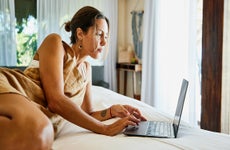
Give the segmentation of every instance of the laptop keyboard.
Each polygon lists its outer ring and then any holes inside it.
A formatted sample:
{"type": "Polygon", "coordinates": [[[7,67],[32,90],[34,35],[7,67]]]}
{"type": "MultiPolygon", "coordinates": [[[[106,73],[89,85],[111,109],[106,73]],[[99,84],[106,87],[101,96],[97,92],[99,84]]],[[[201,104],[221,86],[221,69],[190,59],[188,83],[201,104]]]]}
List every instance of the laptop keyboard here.
{"type": "Polygon", "coordinates": [[[147,131],[147,135],[166,136],[166,137],[168,136],[172,136],[171,133],[172,133],[171,131],[172,127],[171,129],[172,124],[171,123],[163,122],[157,122],[151,121],[149,124],[147,131]]]}

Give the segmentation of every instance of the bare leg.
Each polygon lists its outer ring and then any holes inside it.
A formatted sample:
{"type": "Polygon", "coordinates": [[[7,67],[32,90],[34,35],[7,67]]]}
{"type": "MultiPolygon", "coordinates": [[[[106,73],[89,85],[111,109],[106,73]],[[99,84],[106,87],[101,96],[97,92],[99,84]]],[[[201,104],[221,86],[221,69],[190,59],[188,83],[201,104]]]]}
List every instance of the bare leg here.
{"type": "Polygon", "coordinates": [[[54,134],[52,125],[48,118],[36,107],[24,97],[20,95],[16,94],[0,94],[0,144],[1,150],[14,150],[12,149],[23,150],[27,149],[30,150],[49,150],[51,149],[54,137],[54,134]]]}

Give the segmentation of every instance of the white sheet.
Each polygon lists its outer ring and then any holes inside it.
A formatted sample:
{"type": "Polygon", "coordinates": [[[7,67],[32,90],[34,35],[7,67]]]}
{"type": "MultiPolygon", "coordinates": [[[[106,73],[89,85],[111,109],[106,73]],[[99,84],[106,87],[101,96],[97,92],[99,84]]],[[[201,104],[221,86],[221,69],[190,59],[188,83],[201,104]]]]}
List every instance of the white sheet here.
{"type": "MultiPolygon", "coordinates": [[[[63,128],[57,138],[54,142],[53,147],[54,150],[90,150],[94,149],[103,150],[142,150],[159,149],[161,150],[168,149],[172,150],[185,149],[219,150],[230,149],[230,136],[225,134],[217,133],[195,128],[190,127],[183,123],[180,127],[177,139],[172,138],[168,139],[164,138],[135,137],[131,137],[120,134],[112,137],[93,133],[89,131],[74,125],[68,122],[66,122],[63,128]]],[[[165,120],[169,121],[171,119],[164,115],[152,107],[146,104],[128,97],[118,94],[110,90],[101,87],[93,86],[92,90],[93,96],[93,105],[95,109],[103,109],[117,103],[124,104],[130,104],[134,106],[139,108],[144,116],[149,120],[165,120]]],[[[104,123],[109,123],[113,122],[116,118],[108,120],[104,123]]],[[[78,105],[82,102],[77,101],[78,105]]]]}

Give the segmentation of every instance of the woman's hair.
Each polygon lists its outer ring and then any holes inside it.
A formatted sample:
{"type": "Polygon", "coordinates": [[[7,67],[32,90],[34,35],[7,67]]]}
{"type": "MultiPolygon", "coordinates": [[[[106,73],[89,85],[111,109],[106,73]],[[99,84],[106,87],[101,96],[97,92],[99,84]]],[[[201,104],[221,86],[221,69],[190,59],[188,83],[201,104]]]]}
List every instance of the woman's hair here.
{"type": "Polygon", "coordinates": [[[71,21],[65,23],[65,29],[68,33],[69,32],[71,31],[71,35],[70,40],[71,40],[71,44],[75,44],[77,40],[76,33],[75,35],[77,27],[78,28],[81,28],[86,34],[89,28],[90,27],[95,25],[95,20],[98,19],[105,19],[107,23],[109,29],[109,21],[100,11],[93,7],[89,6],[85,6],[78,11],[76,13],[71,20],[71,21]]]}

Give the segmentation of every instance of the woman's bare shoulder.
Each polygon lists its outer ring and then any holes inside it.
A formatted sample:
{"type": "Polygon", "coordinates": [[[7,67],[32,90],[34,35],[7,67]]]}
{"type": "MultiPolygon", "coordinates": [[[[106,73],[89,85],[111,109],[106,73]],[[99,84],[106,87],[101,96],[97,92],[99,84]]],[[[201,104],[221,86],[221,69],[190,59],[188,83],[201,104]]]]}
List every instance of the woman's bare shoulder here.
{"type": "Polygon", "coordinates": [[[43,40],[46,41],[54,41],[61,42],[62,40],[61,36],[59,34],[55,33],[50,33],[52,34],[47,35],[45,39],[43,40]]]}
{"type": "Polygon", "coordinates": [[[48,49],[51,53],[56,51],[60,51],[60,49],[63,49],[62,40],[61,36],[55,33],[51,33],[53,34],[50,34],[47,36],[46,37],[43,41],[38,49],[38,53],[40,53],[42,51],[46,51],[46,54],[48,49]]]}

